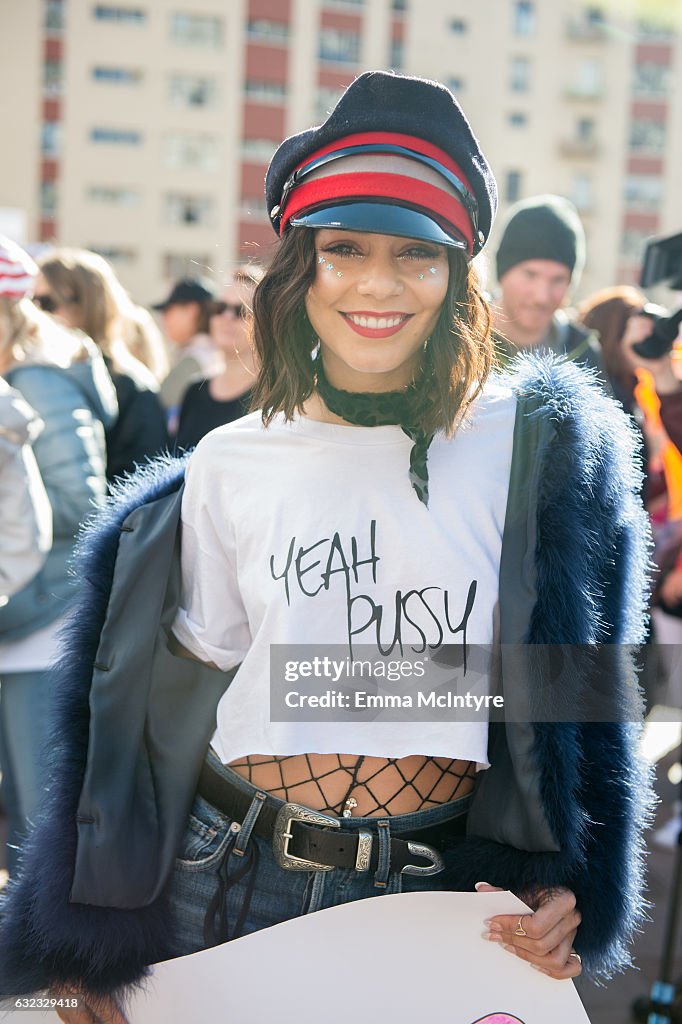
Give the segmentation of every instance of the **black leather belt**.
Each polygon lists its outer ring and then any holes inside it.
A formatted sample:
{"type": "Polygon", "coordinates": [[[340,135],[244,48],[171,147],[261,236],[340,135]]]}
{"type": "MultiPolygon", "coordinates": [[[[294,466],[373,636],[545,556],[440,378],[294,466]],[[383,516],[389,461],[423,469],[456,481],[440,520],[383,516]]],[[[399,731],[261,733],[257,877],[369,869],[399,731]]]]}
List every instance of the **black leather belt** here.
{"type": "MultiPolygon", "coordinates": [[[[242,823],[256,796],[263,803],[253,828],[255,834],[271,842],[278,865],[287,870],[330,870],[334,868],[352,868],[358,871],[377,870],[379,854],[375,830],[343,831],[342,820],[293,803],[280,803],[258,789],[251,796],[230,782],[206,760],[200,774],[197,793],[215,808],[233,821],[242,823]]],[[[464,835],[466,813],[441,824],[414,831],[414,839],[390,838],[390,870],[412,875],[431,875],[439,873],[445,867],[439,852],[455,839],[464,835]]]]}

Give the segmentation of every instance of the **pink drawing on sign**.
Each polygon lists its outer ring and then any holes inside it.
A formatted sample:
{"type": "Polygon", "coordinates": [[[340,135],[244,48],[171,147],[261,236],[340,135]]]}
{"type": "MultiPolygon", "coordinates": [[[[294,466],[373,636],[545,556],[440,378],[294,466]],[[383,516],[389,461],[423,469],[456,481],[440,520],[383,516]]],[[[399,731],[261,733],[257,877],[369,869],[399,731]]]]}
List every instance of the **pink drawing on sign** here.
{"type": "Polygon", "coordinates": [[[523,1022],[517,1017],[504,1012],[490,1014],[472,1023],[475,1024],[523,1024],[523,1022]]]}

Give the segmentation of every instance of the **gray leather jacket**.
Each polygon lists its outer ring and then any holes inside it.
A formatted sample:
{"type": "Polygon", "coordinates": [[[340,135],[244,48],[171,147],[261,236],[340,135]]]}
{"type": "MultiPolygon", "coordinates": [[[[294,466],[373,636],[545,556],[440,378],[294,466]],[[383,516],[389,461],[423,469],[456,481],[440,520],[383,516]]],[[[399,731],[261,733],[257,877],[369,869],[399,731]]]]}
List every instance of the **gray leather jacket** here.
{"type": "Polygon", "coordinates": [[[43,428],[41,419],[16,391],[12,389],[0,377],[0,607],[6,603],[7,597],[23,587],[41,567],[52,543],[52,523],[50,506],[31,447],[43,428]]]}
{"type": "Polygon", "coordinates": [[[53,511],[53,543],[44,565],[28,584],[13,596],[0,611],[0,641],[16,640],[29,635],[63,615],[75,591],[67,567],[74,548],[76,535],[83,522],[105,498],[107,486],[105,473],[106,455],[104,428],[114,422],[117,411],[115,393],[101,354],[92,341],[84,338],[83,342],[88,351],[88,357],[64,367],[41,363],[18,365],[6,374],[6,379],[36,411],[45,424],[32,449],[53,511]]]}

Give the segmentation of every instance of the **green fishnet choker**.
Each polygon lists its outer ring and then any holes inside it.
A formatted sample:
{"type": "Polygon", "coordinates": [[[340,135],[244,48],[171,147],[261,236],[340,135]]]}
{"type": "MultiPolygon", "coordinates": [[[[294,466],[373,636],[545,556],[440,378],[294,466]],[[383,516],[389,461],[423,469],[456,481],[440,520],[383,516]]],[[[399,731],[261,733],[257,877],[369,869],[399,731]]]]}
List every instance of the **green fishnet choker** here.
{"type": "Polygon", "coordinates": [[[316,388],[329,411],[350,423],[363,426],[398,425],[414,443],[410,453],[409,478],[419,500],[427,507],[429,498],[427,456],[434,434],[426,432],[414,422],[414,401],[416,386],[412,383],[406,390],[391,392],[353,393],[338,389],[331,385],[325,375],[321,357],[315,359],[316,388]]]}

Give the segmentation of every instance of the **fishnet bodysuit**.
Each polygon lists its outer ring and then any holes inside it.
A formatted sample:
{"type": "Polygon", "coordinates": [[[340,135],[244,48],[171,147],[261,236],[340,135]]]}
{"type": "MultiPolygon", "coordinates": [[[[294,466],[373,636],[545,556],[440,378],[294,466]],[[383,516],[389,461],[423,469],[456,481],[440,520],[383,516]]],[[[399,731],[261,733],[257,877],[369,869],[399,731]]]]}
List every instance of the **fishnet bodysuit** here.
{"type": "Polygon", "coordinates": [[[408,813],[447,803],[473,790],[475,778],[475,762],[414,755],[397,759],[341,754],[302,754],[285,757],[274,757],[270,755],[251,755],[231,763],[230,767],[253,785],[285,801],[298,803],[314,810],[337,815],[382,816],[408,813]]]}

